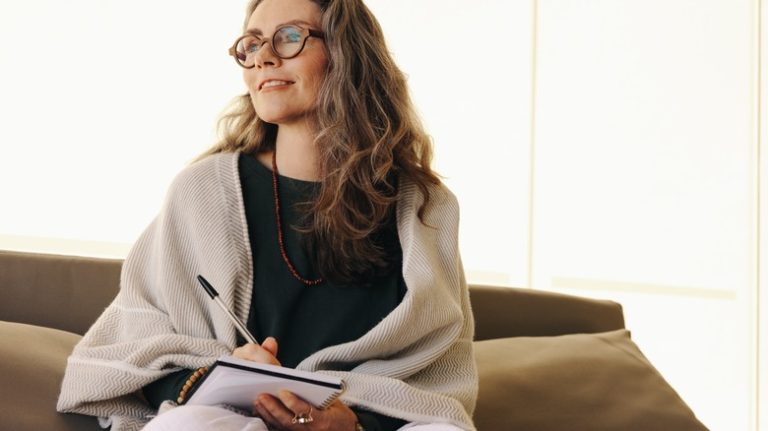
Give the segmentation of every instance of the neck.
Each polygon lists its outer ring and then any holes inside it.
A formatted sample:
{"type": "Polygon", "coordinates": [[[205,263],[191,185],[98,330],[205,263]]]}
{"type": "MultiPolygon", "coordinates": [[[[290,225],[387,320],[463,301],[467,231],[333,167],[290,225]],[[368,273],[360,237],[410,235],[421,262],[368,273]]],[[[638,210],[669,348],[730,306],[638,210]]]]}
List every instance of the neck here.
{"type": "MultiPolygon", "coordinates": [[[[300,124],[296,125],[279,125],[276,141],[278,171],[281,175],[305,181],[319,181],[319,176],[317,162],[317,151],[314,144],[315,133],[305,124],[300,124]]],[[[269,161],[269,165],[271,168],[271,155],[267,154],[269,161]]]]}

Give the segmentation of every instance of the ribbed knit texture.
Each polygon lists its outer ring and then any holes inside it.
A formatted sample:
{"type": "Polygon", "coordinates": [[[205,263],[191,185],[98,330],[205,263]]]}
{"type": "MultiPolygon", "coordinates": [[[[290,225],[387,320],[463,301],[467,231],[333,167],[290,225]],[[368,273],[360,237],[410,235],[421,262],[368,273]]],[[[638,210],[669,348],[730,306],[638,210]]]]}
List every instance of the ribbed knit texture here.
{"type": "MultiPolygon", "coordinates": [[[[244,321],[248,319],[253,279],[250,247],[238,171],[238,152],[213,155],[186,168],[173,180],[161,212],[135,243],[124,263],[119,294],[74,349],[68,362],[57,407],[59,411],[99,416],[116,431],[139,430],[154,412],[137,395],[145,385],[180,368],[194,368],[210,365],[218,356],[231,353],[236,346],[236,328],[197,284],[196,276],[201,273],[218,289],[221,298],[244,321]]],[[[434,187],[423,225],[416,215],[423,198],[414,184],[402,183],[397,208],[398,231],[403,251],[403,274],[408,290],[400,305],[368,333],[354,341],[322,349],[301,362],[296,368],[341,376],[348,386],[342,398],[346,403],[414,422],[448,422],[467,430],[475,430],[471,418],[477,395],[477,375],[472,348],[473,322],[466,283],[458,250],[458,202],[444,186],[434,187]]]]}

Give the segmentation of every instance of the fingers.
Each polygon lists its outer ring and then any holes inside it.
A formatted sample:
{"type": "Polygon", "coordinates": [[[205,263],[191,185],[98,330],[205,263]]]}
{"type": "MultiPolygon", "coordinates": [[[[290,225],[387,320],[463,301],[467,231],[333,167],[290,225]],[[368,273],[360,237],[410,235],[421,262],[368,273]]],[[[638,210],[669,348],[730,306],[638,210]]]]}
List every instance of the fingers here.
{"type": "Polygon", "coordinates": [[[282,403],[291,413],[291,419],[293,418],[293,414],[308,413],[312,407],[311,405],[291,392],[286,390],[282,390],[278,392],[278,398],[282,403]]]}
{"type": "MultiPolygon", "coordinates": [[[[237,348],[233,351],[232,356],[243,359],[265,364],[269,364],[279,366],[281,365],[272,352],[268,349],[257,344],[249,343],[237,348]]],[[[265,341],[266,346],[274,349],[275,354],[277,350],[277,342],[271,337],[265,341]],[[274,344],[267,342],[271,339],[274,344]]]]}
{"type": "Polygon", "coordinates": [[[261,345],[261,347],[265,349],[270,352],[273,356],[277,356],[278,347],[277,340],[273,337],[267,337],[261,345]]]}
{"type": "Polygon", "coordinates": [[[255,415],[261,418],[265,422],[272,428],[281,428],[281,422],[277,419],[275,417],[269,409],[264,406],[264,403],[261,398],[261,397],[254,401],[253,407],[255,415]]]}
{"type": "Polygon", "coordinates": [[[314,409],[313,406],[291,392],[283,390],[279,392],[277,397],[267,394],[261,394],[254,402],[254,412],[266,422],[270,427],[282,430],[307,431],[327,429],[336,430],[354,429],[357,417],[353,411],[342,402],[338,400],[325,410],[314,409]],[[293,420],[301,418],[307,419],[311,417],[311,421],[300,423],[293,420]]]}
{"type": "MultiPolygon", "coordinates": [[[[299,415],[310,416],[314,416],[316,412],[311,405],[307,403],[288,391],[281,391],[278,398],[268,394],[261,394],[254,403],[254,409],[263,420],[273,427],[280,429],[291,429],[296,427],[297,423],[294,423],[294,419],[299,415]]],[[[305,424],[301,424],[302,429],[311,429],[310,423],[305,424]]]]}

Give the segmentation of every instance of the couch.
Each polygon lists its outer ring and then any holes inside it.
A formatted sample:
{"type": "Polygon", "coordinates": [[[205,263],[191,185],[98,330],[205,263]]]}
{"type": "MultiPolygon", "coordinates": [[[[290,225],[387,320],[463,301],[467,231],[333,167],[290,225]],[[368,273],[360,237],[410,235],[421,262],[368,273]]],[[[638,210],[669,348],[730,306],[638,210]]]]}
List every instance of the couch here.
{"type": "MultiPolygon", "coordinates": [[[[474,418],[479,431],[540,430],[598,431],[603,430],[706,430],[685,403],[641,353],[625,328],[621,305],[612,302],[526,289],[479,286],[470,286],[470,292],[476,327],[476,357],[480,378],[480,392],[474,418]]],[[[15,431],[41,430],[54,431],[100,429],[93,417],[56,413],[55,406],[67,356],[83,334],[117,293],[122,260],[0,251],[0,426],[0,430],[15,431]]]]}

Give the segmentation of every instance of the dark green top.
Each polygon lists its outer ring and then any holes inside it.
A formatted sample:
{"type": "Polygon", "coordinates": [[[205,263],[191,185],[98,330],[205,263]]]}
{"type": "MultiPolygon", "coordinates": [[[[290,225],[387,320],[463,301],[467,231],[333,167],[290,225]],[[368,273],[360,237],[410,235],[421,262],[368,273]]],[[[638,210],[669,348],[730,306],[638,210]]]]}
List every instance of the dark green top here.
{"type": "MultiPolygon", "coordinates": [[[[402,253],[397,235],[394,215],[377,235],[377,240],[399,264],[394,265],[392,271],[362,285],[341,285],[328,281],[315,286],[306,286],[291,274],[281,255],[278,242],[271,170],[252,156],[240,155],[239,168],[254,268],[253,294],[247,326],[257,340],[262,341],[270,335],[278,340],[277,358],[283,366],[294,367],[305,358],[323,348],[357,339],[376,325],[400,303],[406,291],[405,283],[402,277],[402,253]]],[[[291,227],[302,223],[302,215],[296,204],[311,200],[319,184],[279,176],[279,192],[285,249],[291,261],[303,278],[310,279],[319,278],[301,241],[301,234],[291,227]]],[[[191,371],[183,369],[147,386],[144,392],[150,404],[156,407],[165,399],[175,399],[191,371]]],[[[366,430],[395,430],[404,425],[405,421],[355,409],[361,423],[366,430]]]]}

